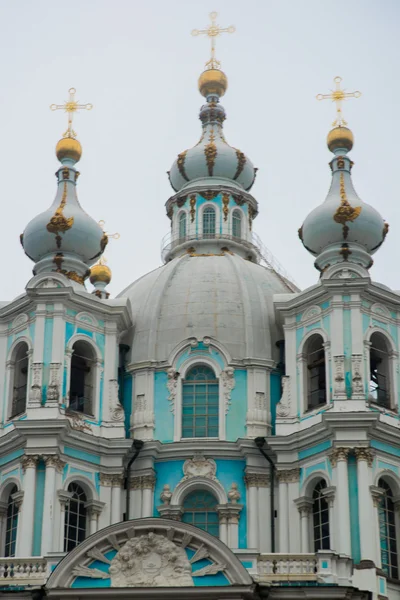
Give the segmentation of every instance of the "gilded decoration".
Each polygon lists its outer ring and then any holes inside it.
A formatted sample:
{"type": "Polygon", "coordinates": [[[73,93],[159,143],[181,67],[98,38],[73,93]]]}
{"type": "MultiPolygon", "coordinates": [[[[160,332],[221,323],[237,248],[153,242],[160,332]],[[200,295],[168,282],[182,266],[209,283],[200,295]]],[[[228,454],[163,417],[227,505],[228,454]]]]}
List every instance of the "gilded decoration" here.
{"type": "Polygon", "coordinates": [[[371,467],[373,462],[373,458],[374,458],[373,454],[369,448],[355,448],[354,452],[357,460],[357,462],[363,460],[367,462],[369,467],[371,467]]]}
{"type": "Polygon", "coordinates": [[[225,192],[225,193],[222,194],[223,210],[224,217],[224,221],[227,221],[228,216],[229,212],[229,194],[225,192]]]}
{"type": "Polygon", "coordinates": [[[107,245],[109,240],[108,235],[104,232],[103,231],[103,235],[100,241],[100,244],[101,252],[105,252],[104,251],[107,245]]]}
{"type": "MultiPolygon", "coordinates": [[[[71,228],[74,222],[74,218],[72,217],[66,218],[63,213],[66,204],[67,194],[67,183],[68,182],[64,181],[64,185],[62,197],[60,204],[51,218],[49,222],[46,226],[46,228],[50,233],[54,233],[58,236],[59,232],[65,233],[67,231],[71,228]]],[[[59,246],[58,242],[57,244],[58,248],[59,246]]]]}
{"type": "Polygon", "coordinates": [[[337,159],[337,168],[340,169],[344,169],[345,167],[345,162],[343,157],[341,156],[340,155],[337,159]]]}
{"type": "Polygon", "coordinates": [[[243,170],[246,163],[246,157],[243,152],[242,153],[239,149],[235,149],[236,154],[238,162],[236,172],[233,178],[235,180],[239,177],[243,170]]]}
{"type": "Polygon", "coordinates": [[[196,195],[194,194],[190,196],[190,210],[191,222],[193,223],[195,218],[196,208],[195,210],[196,202],[196,195]]]}
{"type": "Polygon", "coordinates": [[[232,197],[237,205],[239,206],[243,206],[245,204],[245,200],[242,195],[236,194],[232,194],[232,197]]]}
{"type": "Polygon", "coordinates": [[[206,191],[204,191],[200,192],[200,195],[207,200],[210,201],[214,199],[218,196],[219,192],[220,191],[216,191],[208,190],[206,191]]]}
{"type": "Polygon", "coordinates": [[[249,229],[252,230],[252,225],[253,219],[255,215],[255,212],[253,208],[249,204],[248,211],[249,229]]]}
{"type": "Polygon", "coordinates": [[[213,171],[217,154],[217,148],[214,142],[210,141],[205,147],[204,149],[204,153],[206,158],[206,162],[208,169],[208,173],[210,177],[213,176],[213,171]]]}
{"type": "Polygon", "coordinates": [[[352,254],[348,245],[346,244],[342,244],[341,250],[339,252],[343,257],[345,261],[347,261],[350,254],[352,254]]]}
{"type": "Polygon", "coordinates": [[[382,235],[383,235],[383,240],[385,239],[387,234],[389,230],[389,223],[385,222],[384,223],[382,235]]]}
{"type": "Polygon", "coordinates": [[[187,150],[185,150],[178,155],[177,162],[177,166],[180,173],[183,178],[187,181],[189,181],[185,171],[185,167],[184,167],[187,150]]]}
{"type": "Polygon", "coordinates": [[[184,195],[177,199],[177,206],[180,208],[184,205],[187,199],[187,195],[184,195]]]}
{"type": "Polygon", "coordinates": [[[335,222],[343,226],[343,235],[344,239],[347,239],[349,229],[345,222],[352,222],[357,219],[361,212],[362,207],[357,207],[353,208],[348,201],[346,191],[345,189],[344,176],[342,172],[340,175],[340,190],[341,204],[337,209],[333,217],[335,222]]]}

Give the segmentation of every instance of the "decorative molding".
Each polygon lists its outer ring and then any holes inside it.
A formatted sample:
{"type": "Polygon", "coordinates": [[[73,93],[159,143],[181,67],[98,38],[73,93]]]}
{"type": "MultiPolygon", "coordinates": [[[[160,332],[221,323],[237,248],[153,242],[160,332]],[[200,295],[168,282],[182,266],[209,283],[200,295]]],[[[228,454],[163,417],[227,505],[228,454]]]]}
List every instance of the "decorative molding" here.
{"type": "Polygon", "coordinates": [[[282,395],[280,400],[276,406],[276,413],[278,417],[285,417],[289,416],[290,412],[291,401],[290,394],[290,376],[282,376],[282,395]]]}
{"type": "Polygon", "coordinates": [[[332,450],[332,451],[328,456],[329,459],[333,467],[336,467],[338,461],[347,461],[348,456],[350,452],[350,448],[346,448],[340,447],[341,448],[336,448],[332,450]]]}
{"type": "Polygon", "coordinates": [[[362,460],[367,461],[369,467],[371,467],[373,463],[373,460],[374,456],[372,452],[369,448],[355,448],[354,450],[357,461],[357,462],[362,460]]]}
{"type": "Polygon", "coordinates": [[[270,486],[270,478],[269,474],[263,473],[248,473],[244,476],[244,480],[247,487],[259,487],[264,488],[270,486]]]}
{"type": "Polygon", "coordinates": [[[351,358],[352,364],[352,399],[365,399],[365,395],[363,383],[362,370],[362,361],[363,357],[362,354],[353,354],[351,358]]]}
{"type": "Polygon", "coordinates": [[[63,490],[58,490],[57,493],[62,509],[66,509],[65,508],[66,505],[73,496],[73,494],[74,493],[63,490]]]}
{"type": "Polygon", "coordinates": [[[16,506],[18,511],[20,510],[24,497],[24,491],[20,490],[12,494],[11,497],[14,502],[16,506]]]}
{"type": "Polygon", "coordinates": [[[42,386],[43,364],[42,362],[31,362],[31,378],[32,384],[29,391],[28,398],[28,407],[33,408],[40,408],[42,400],[42,386]]]}
{"type": "Polygon", "coordinates": [[[49,384],[47,388],[46,404],[58,404],[60,397],[60,378],[61,364],[52,362],[50,365],[49,384]]]}
{"type": "Polygon", "coordinates": [[[162,505],[157,507],[158,512],[159,512],[161,517],[164,518],[173,520],[177,521],[181,521],[182,515],[184,511],[183,507],[179,505],[162,505]]]}
{"type": "Polygon", "coordinates": [[[81,413],[76,412],[67,410],[65,414],[68,419],[71,426],[76,431],[92,433],[92,429],[91,425],[84,420],[81,413]]]}
{"type": "Polygon", "coordinates": [[[313,305],[306,310],[302,316],[301,319],[302,322],[310,320],[317,320],[320,316],[322,312],[321,308],[317,305],[313,305]]]}
{"type": "Polygon", "coordinates": [[[313,504],[313,499],[310,497],[306,496],[302,496],[294,500],[294,501],[301,516],[307,516],[312,512],[313,504]]]}
{"type": "Polygon", "coordinates": [[[37,455],[24,455],[21,459],[21,466],[24,474],[26,471],[26,469],[31,468],[36,468],[38,462],[40,457],[37,455]]]}
{"type": "Polygon", "coordinates": [[[114,475],[106,473],[101,473],[100,471],[99,476],[99,482],[101,486],[107,487],[111,487],[112,485],[114,475]]]}
{"type": "Polygon", "coordinates": [[[106,505],[106,503],[95,499],[90,499],[85,503],[85,507],[87,508],[89,518],[92,518],[96,516],[100,515],[106,505]]]}
{"type": "Polygon", "coordinates": [[[130,490],[139,489],[150,489],[154,491],[156,480],[155,476],[152,474],[147,475],[143,475],[132,477],[130,481],[130,490]]]}
{"type": "Polygon", "coordinates": [[[43,459],[47,468],[54,468],[58,471],[56,472],[62,473],[64,468],[66,465],[66,463],[60,459],[61,458],[57,455],[46,455],[48,456],[43,456],[43,459]]]}
{"type": "Polygon", "coordinates": [[[230,197],[228,193],[224,192],[222,195],[223,210],[224,220],[225,221],[227,221],[229,212],[229,205],[230,197]]]}
{"type": "Polygon", "coordinates": [[[169,393],[168,400],[170,403],[170,411],[175,415],[175,402],[178,389],[179,372],[175,371],[173,368],[169,368],[167,372],[167,388],[169,393]]]}
{"type": "Polygon", "coordinates": [[[369,487],[370,491],[373,501],[374,506],[377,508],[379,507],[383,498],[385,493],[384,490],[374,485],[370,485],[369,487]]]}
{"type": "Polygon", "coordinates": [[[112,420],[118,422],[123,422],[125,417],[124,410],[119,400],[119,385],[117,379],[109,379],[109,393],[110,411],[110,415],[112,420]]]}
{"type": "Polygon", "coordinates": [[[238,525],[240,516],[240,512],[241,512],[244,506],[237,504],[227,504],[225,505],[217,505],[217,511],[219,516],[219,520],[220,524],[234,525],[238,525]]]}
{"type": "Polygon", "coordinates": [[[279,482],[282,483],[291,483],[298,482],[300,479],[300,471],[299,467],[294,469],[277,471],[277,477],[279,482]]]}
{"type": "Polygon", "coordinates": [[[333,355],[334,367],[334,399],[339,399],[343,400],[347,399],[345,383],[344,364],[344,355],[333,355]]]}
{"type": "Polygon", "coordinates": [[[231,402],[231,393],[235,386],[234,369],[231,367],[226,367],[222,372],[221,370],[220,378],[222,382],[222,386],[223,386],[222,390],[224,401],[224,410],[226,415],[228,413],[231,402]]]}
{"type": "Polygon", "coordinates": [[[186,460],[183,466],[184,478],[183,476],[182,482],[190,479],[194,477],[202,477],[217,481],[216,472],[217,468],[216,464],[214,460],[205,458],[202,454],[195,454],[192,459],[186,460]]]}

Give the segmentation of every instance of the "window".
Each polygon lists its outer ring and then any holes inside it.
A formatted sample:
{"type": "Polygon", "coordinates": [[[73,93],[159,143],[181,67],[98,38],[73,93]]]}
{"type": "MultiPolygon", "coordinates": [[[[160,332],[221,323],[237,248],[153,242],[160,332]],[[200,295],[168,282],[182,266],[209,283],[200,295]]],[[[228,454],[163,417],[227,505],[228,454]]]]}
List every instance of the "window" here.
{"type": "Polygon", "coordinates": [[[182,385],[182,438],[209,437],[218,437],[219,405],[219,388],[218,381],[212,369],[206,366],[195,366],[188,372],[182,385]]]}
{"type": "Polygon", "coordinates": [[[181,212],[179,216],[179,239],[182,240],[186,238],[186,225],[187,221],[186,214],[185,212],[181,212]]]}
{"type": "Polygon", "coordinates": [[[203,237],[215,237],[216,221],[215,210],[211,207],[206,207],[203,213],[203,237]]]}
{"type": "Polygon", "coordinates": [[[390,486],[384,479],[380,479],[378,483],[379,488],[384,492],[378,508],[379,524],[380,541],[382,569],[389,577],[398,579],[399,575],[398,565],[397,546],[395,518],[395,508],[393,498],[393,494],[390,486]]]}
{"type": "Polygon", "coordinates": [[[86,531],[87,511],[85,505],[87,498],[85,493],[81,486],[76,483],[71,483],[68,487],[68,492],[72,492],[72,496],[66,505],[65,514],[64,545],[64,551],[68,552],[74,548],[86,538],[86,531]]]}
{"type": "Polygon", "coordinates": [[[16,550],[16,543],[18,524],[18,506],[13,496],[18,490],[17,486],[14,484],[10,491],[7,503],[6,525],[5,540],[5,548],[4,557],[14,557],[16,550]]]}
{"type": "Polygon", "coordinates": [[[15,362],[13,367],[12,382],[12,398],[10,419],[25,412],[26,408],[28,376],[28,346],[25,342],[21,342],[14,350],[15,362]]]}
{"type": "Polygon", "coordinates": [[[318,334],[314,334],[308,341],[306,345],[307,383],[307,410],[311,410],[326,403],[326,382],[325,359],[325,353],[323,345],[323,338],[318,334]]]}
{"type": "Polygon", "coordinates": [[[329,508],[328,503],[324,495],[324,491],[326,488],[326,482],[321,479],[316,485],[313,492],[313,528],[314,550],[316,552],[320,550],[330,549],[330,537],[329,514],[329,508]]]}
{"type": "Polygon", "coordinates": [[[218,514],[216,510],[218,502],[212,494],[206,491],[201,490],[197,490],[187,495],[183,504],[184,512],[182,517],[182,521],[193,525],[213,535],[218,537],[219,533],[219,521],[218,514]]]}
{"type": "Polygon", "coordinates": [[[71,361],[70,396],[69,409],[79,412],[91,415],[93,414],[94,386],[95,370],[95,354],[91,345],[84,341],[77,341],[73,346],[73,352],[71,361]]]}
{"type": "Polygon", "coordinates": [[[236,209],[235,209],[232,214],[232,233],[233,237],[241,238],[241,226],[242,216],[240,211],[236,209]]]}
{"type": "Polygon", "coordinates": [[[370,341],[371,342],[370,353],[370,382],[369,399],[386,408],[390,408],[390,373],[389,350],[387,342],[385,338],[382,334],[376,332],[372,334],[370,341]]]}

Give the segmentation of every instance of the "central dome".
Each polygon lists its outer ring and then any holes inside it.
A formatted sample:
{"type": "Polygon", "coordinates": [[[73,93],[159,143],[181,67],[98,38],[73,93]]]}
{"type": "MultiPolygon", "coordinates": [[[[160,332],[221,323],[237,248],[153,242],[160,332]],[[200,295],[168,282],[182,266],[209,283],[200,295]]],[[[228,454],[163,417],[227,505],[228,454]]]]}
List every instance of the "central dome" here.
{"type": "Polygon", "coordinates": [[[131,363],[151,360],[166,361],[172,350],[185,339],[192,337],[199,339],[206,337],[214,338],[224,345],[233,358],[240,359],[255,357],[266,360],[273,357],[273,344],[278,338],[275,322],[272,298],[275,293],[292,293],[290,289],[276,272],[229,253],[221,253],[221,255],[197,256],[185,255],[175,259],[138,280],[123,291],[119,296],[129,298],[133,312],[134,332],[126,342],[131,346],[131,363]]]}

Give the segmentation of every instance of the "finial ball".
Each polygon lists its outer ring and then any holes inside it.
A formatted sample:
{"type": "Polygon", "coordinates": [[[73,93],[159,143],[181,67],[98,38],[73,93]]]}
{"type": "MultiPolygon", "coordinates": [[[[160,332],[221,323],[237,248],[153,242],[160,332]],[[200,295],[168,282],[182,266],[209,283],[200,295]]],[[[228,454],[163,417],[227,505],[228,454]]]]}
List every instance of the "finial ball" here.
{"type": "Polygon", "coordinates": [[[225,93],[228,86],[228,81],[226,76],[224,72],[218,69],[206,69],[200,76],[198,82],[198,87],[201,94],[205,97],[211,95],[215,95],[221,98],[225,93]]]}
{"type": "Polygon", "coordinates": [[[106,265],[97,263],[90,270],[90,281],[93,285],[98,282],[102,282],[106,284],[110,283],[112,276],[111,269],[106,265]]]}
{"type": "Polygon", "coordinates": [[[79,141],[72,137],[66,137],[59,140],[56,147],[56,155],[59,161],[61,161],[64,159],[69,159],[78,162],[82,155],[82,147],[79,141]]]}
{"type": "Polygon", "coordinates": [[[344,149],[348,151],[352,149],[354,141],[354,137],[352,131],[348,128],[343,126],[339,126],[334,128],[328,133],[327,140],[327,144],[330,151],[333,152],[339,149],[344,149]]]}

